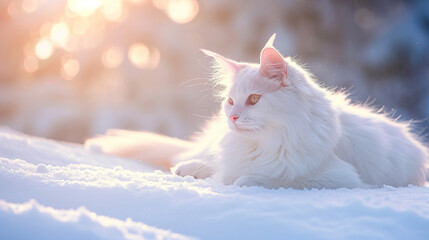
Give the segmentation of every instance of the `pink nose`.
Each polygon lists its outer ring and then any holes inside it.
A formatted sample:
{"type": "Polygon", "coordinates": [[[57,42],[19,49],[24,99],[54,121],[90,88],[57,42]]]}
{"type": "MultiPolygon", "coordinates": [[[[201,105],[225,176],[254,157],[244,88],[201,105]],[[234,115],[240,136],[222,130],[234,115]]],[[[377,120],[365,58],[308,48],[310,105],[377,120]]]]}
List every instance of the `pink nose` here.
{"type": "Polygon", "coordinates": [[[238,115],[234,114],[235,115],[230,115],[230,117],[229,117],[231,121],[235,123],[236,121],[239,117],[238,115]]]}

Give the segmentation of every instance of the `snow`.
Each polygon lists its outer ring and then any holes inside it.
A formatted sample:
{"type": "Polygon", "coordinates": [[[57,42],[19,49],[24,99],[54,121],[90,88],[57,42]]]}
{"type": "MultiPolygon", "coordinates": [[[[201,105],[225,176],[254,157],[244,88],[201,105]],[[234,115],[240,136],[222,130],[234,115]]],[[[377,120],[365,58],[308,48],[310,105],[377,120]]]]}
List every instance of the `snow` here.
{"type": "Polygon", "coordinates": [[[0,208],[2,211],[0,214],[0,219],[2,219],[2,228],[7,230],[0,230],[0,232],[5,239],[18,239],[23,238],[30,239],[36,236],[45,239],[118,239],[122,238],[129,239],[191,239],[182,235],[172,233],[168,231],[148,226],[139,222],[135,222],[128,218],[124,221],[106,216],[100,216],[93,212],[89,211],[84,207],[79,207],[78,209],[60,210],[40,205],[33,198],[29,201],[21,204],[10,203],[0,200],[0,208]],[[26,223],[32,226],[25,231],[15,231],[22,227],[22,223],[26,223]]]}
{"type": "Polygon", "coordinates": [[[300,190],[288,189],[270,190],[258,187],[223,186],[210,180],[196,180],[190,177],[183,178],[159,171],[140,162],[87,152],[80,146],[24,135],[5,128],[0,129],[0,239],[429,239],[429,187],[419,187],[395,188],[387,186],[377,189],[300,190]]]}

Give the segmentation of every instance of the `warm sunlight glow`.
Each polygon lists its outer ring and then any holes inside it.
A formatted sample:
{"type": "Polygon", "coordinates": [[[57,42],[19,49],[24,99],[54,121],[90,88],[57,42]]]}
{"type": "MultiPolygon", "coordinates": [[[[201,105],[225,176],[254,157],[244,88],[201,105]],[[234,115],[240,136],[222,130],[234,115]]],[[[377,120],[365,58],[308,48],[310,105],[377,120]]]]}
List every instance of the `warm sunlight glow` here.
{"type": "Polygon", "coordinates": [[[128,54],[128,56],[130,60],[136,67],[141,68],[154,69],[158,67],[160,60],[160,53],[158,49],[153,47],[150,48],[143,44],[135,44],[130,47],[128,54]]]}
{"type": "Polygon", "coordinates": [[[120,21],[123,13],[122,4],[122,0],[108,0],[104,2],[103,7],[103,13],[105,18],[110,21],[120,21]]]}
{"type": "Polygon", "coordinates": [[[79,72],[80,68],[80,65],[78,61],[74,59],[70,59],[66,61],[65,62],[62,69],[61,74],[64,79],[69,80],[73,79],[79,72]]]}
{"type": "Polygon", "coordinates": [[[76,18],[78,19],[74,19],[72,23],[72,32],[77,35],[82,35],[86,33],[89,30],[90,24],[89,20],[86,18],[76,18]]]}
{"type": "Polygon", "coordinates": [[[58,47],[64,47],[67,43],[69,39],[70,35],[70,31],[68,27],[65,23],[58,23],[53,26],[50,33],[51,39],[53,44],[58,47]]]}
{"type": "Polygon", "coordinates": [[[122,49],[118,47],[111,47],[105,51],[102,55],[101,59],[104,66],[108,68],[115,68],[119,66],[123,61],[124,55],[122,49]]]}
{"type": "Polygon", "coordinates": [[[20,7],[18,3],[16,1],[12,1],[14,2],[11,2],[8,6],[7,10],[8,14],[12,17],[16,16],[20,11],[20,7]]]}
{"type": "Polygon", "coordinates": [[[153,5],[157,8],[161,10],[166,10],[168,8],[169,2],[171,0],[152,0],[153,5]]]}
{"type": "Polygon", "coordinates": [[[130,60],[136,67],[143,68],[147,67],[147,66],[149,63],[149,49],[146,45],[142,44],[133,44],[129,49],[128,56],[130,60]]]}
{"type": "Polygon", "coordinates": [[[48,58],[51,57],[54,52],[54,49],[52,44],[49,40],[45,39],[42,39],[36,44],[35,49],[35,53],[38,58],[43,60],[48,58]]]}
{"type": "Polygon", "coordinates": [[[101,0],[68,0],[67,2],[67,6],[70,11],[81,16],[89,16],[95,12],[100,7],[102,3],[101,0]]]}
{"type": "Polygon", "coordinates": [[[150,56],[148,65],[147,67],[151,69],[154,69],[158,67],[160,60],[160,53],[158,49],[156,48],[152,48],[150,52],[150,56]]]}
{"type": "Polygon", "coordinates": [[[54,24],[50,22],[48,22],[44,23],[40,28],[39,31],[41,36],[46,36],[50,35],[51,30],[54,24]]]}
{"type": "Polygon", "coordinates": [[[39,66],[39,63],[37,58],[33,56],[28,56],[30,57],[26,57],[24,61],[24,68],[27,72],[31,73],[37,71],[39,66]]]}
{"type": "Polygon", "coordinates": [[[25,12],[30,13],[31,13],[37,10],[38,6],[38,1],[36,0],[22,0],[21,5],[22,3],[22,8],[25,12]]]}
{"type": "Polygon", "coordinates": [[[169,2],[167,10],[167,13],[170,18],[177,23],[183,24],[192,21],[196,16],[199,10],[199,6],[197,1],[195,0],[174,0],[169,2]]]}
{"type": "Polygon", "coordinates": [[[136,4],[140,4],[145,2],[147,0],[128,0],[128,1],[133,3],[136,4]]]}

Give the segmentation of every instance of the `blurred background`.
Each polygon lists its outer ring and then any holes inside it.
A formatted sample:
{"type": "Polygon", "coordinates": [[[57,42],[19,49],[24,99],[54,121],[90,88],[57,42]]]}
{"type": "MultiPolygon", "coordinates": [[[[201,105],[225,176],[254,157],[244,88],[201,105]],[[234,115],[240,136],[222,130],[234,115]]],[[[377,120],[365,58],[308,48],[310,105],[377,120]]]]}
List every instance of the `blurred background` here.
{"type": "Polygon", "coordinates": [[[236,60],[257,62],[261,49],[272,33],[277,32],[276,48],[286,56],[296,56],[327,86],[349,89],[355,101],[374,101],[374,106],[397,109],[395,117],[420,120],[417,132],[424,131],[429,115],[429,1],[423,0],[406,1],[396,0],[317,1],[287,0],[258,1],[252,0],[10,0],[0,0],[0,124],[30,134],[60,140],[82,143],[86,138],[102,133],[109,128],[148,130],[184,138],[201,127],[205,121],[217,111],[219,105],[211,95],[211,87],[208,82],[211,59],[203,55],[198,49],[206,48],[236,60]]]}

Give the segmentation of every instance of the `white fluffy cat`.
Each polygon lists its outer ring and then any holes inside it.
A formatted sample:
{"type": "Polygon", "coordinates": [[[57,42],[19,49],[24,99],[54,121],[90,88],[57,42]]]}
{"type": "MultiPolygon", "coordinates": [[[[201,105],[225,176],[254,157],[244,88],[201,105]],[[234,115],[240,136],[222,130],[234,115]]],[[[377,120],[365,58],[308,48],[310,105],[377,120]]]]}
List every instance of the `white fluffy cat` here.
{"type": "MultiPolygon", "coordinates": [[[[175,158],[181,160],[171,171],[182,176],[189,175],[199,178],[212,177],[219,182],[241,186],[262,186],[268,188],[344,188],[391,186],[423,185],[425,181],[426,165],[429,158],[429,151],[410,130],[409,124],[396,121],[365,106],[350,103],[344,94],[333,92],[318,85],[310,74],[289,58],[285,59],[273,46],[274,34],[261,51],[260,64],[241,63],[230,60],[210,51],[202,50],[208,55],[214,58],[217,64],[216,81],[225,88],[219,95],[224,99],[221,112],[194,143],[177,148],[177,144],[151,141],[150,137],[141,139],[143,145],[161,147],[165,150],[175,147],[177,151],[162,158],[167,159],[175,158]]],[[[128,154],[122,156],[134,157],[128,154]]]]}

